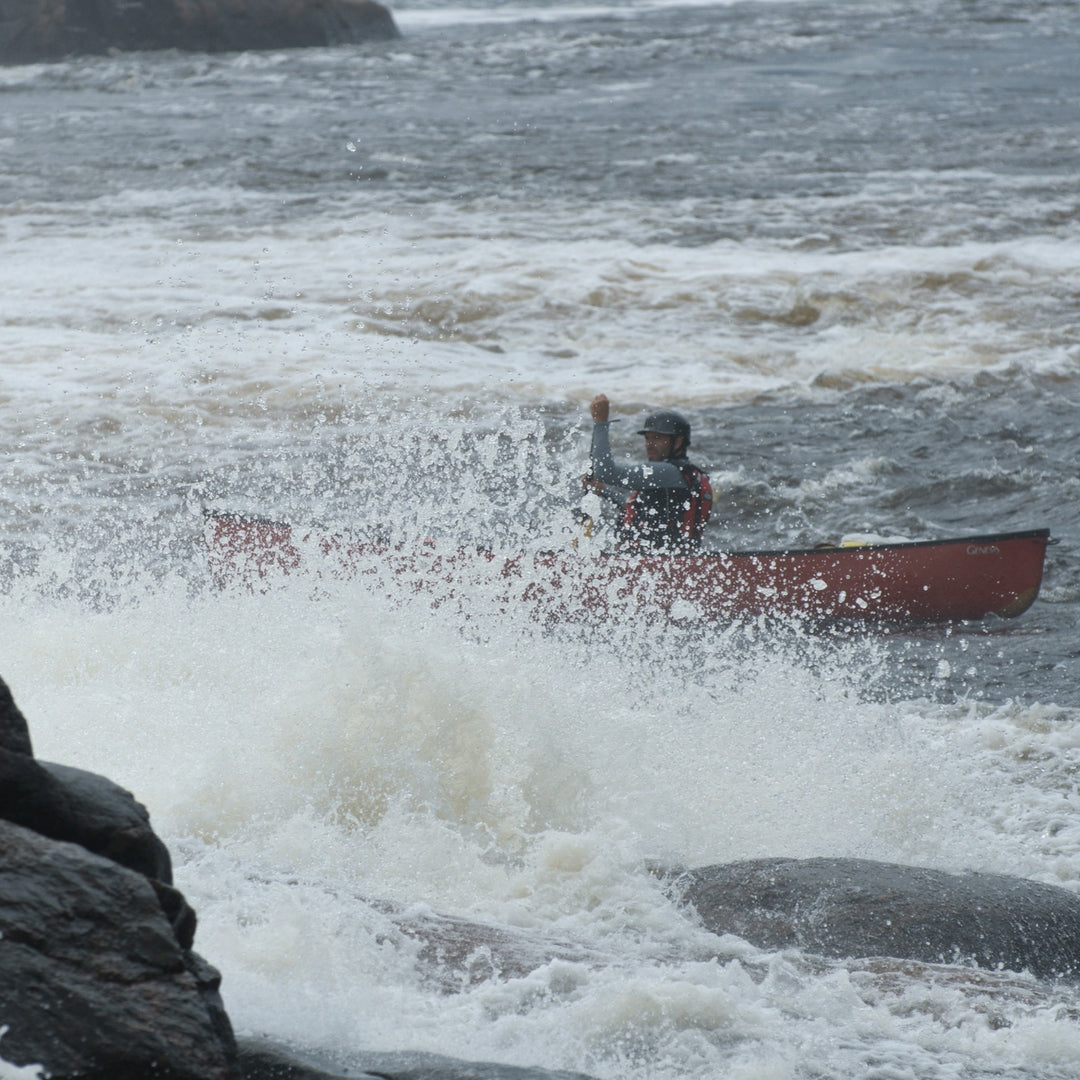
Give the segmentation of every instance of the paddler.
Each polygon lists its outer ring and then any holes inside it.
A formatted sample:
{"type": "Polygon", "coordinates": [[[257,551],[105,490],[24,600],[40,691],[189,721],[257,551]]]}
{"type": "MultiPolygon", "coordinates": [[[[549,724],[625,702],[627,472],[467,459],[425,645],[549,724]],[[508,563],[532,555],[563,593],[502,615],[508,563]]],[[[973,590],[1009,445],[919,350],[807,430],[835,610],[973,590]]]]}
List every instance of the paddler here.
{"type": "Polygon", "coordinates": [[[590,413],[594,423],[590,453],[591,470],[582,480],[585,488],[620,506],[622,514],[618,529],[621,546],[686,553],[697,550],[712,507],[712,489],[706,473],[687,459],[691,430],[688,419],[673,410],[662,410],[651,413],[638,433],[644,436],[648,464],[620,467],[613,461],[609,441],[609,398],[600,393],[590,402],[590,413]]]}

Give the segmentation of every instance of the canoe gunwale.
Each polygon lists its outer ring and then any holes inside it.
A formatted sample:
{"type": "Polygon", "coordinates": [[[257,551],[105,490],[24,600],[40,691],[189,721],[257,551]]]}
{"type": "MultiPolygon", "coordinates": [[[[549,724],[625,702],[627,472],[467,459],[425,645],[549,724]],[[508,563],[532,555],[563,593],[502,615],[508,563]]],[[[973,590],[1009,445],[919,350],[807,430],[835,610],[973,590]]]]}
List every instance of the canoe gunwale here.
{"type": "MultiPolygon", "coordinates": [[[[1049,527],[1037,529],[957,536],[933,539],[825,545],[808,548],[771,548],[728,550],[706,550],[689,553],[656,551],[634,552],[607,551],[595,553],[596,558],[624,558],[632,554],[636,557],[677,561],[691,559],[773,558],[799,556],[834,557],[838,554],[852,554],[936,547],[954,544],[985,544],[1027,540],[1042,541],[1048,546],[1058,543],[1057,539],[1051,538],[1049,527]]],[[[318,526],[307,525],[299,526],[280,518],[272,518],[238,512],[203,508],[204,517],[231,521],[241,524],[264,526],[277,529],[302,529],[306,532],[314,531],[318,526]]],[[[565,553],[555,549],[545,549],[535,553],[546,556],[553,556],[565,553]]],[[[476,553],[494,552],[484,545],[475,545],[476,553]]]]}
{"type": "MultiPolygon", "coordinates": [[[[779,558],[812,556],[831,557],[898,550],[939,547],[955,544],[988,544],[1027,540],[1042,541],[1048,546],[1059,542],[1051,538],[1049,528],[924,540],[898,541],[844,545],[832,545],[809,548],[757,549],[715,551],[711,550],[689,553],[644,552],[635,554],[642,558],[679,560],[692,559],[779,558]]],[[[601,552],[599,557],[626,557],[629,552],[601,552]]],[[[543,554],[558,554],[554,550],[543,554]]]]}

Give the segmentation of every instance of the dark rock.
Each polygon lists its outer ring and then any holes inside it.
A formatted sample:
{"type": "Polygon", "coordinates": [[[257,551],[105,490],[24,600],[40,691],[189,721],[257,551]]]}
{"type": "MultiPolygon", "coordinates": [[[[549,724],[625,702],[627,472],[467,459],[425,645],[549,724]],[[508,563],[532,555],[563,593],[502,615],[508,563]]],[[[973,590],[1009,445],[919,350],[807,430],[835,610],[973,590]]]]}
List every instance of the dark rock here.
{"type": "Polygon", "coordinates": [[[368,1052],[349,1055],[346,1063],[336,1063],[296,1051],[287,1051],[270,1043],[259,1040],[241,1040],[238,1046],[243,1080],[336,1080],[377,1077],[381,1080],[590,1080],[583,1074],[481,1062],[467,1062],[428,1053],[402,1053],[368,1052]]]}
{"type": "Polygon", "coordinates": [[[15,703],[11,691],[5,682],[0,678],[0,750],[31,756],[33,752],[27,722],[15,703]]]}
{"type": "Polygon", "coordinates": [[[40,764],[63,788],[70,814],[80,821],[84,833],[95,838],[92,846],[82,841],[91,850],[139,872],[168,884],[172,883],[171,857],[167,847],[153,831],[148,811],[129,791],[105,777],[80,769],[39,760],[40,764]]]}
{"type": "Polygon", "coordinates": [[[197,923],[196,913],[188,904],[182,893],[178,890],[156,878],[148,878],[157,896],[163,912],[173,929],[174,935],[182,948],[189,949],[193,946],[197,923]]]}
{"type": "Polygon", "coordinates": [[[235,1043],[218,991],[220,978],[213,968],[179,944],[151,883],[143,876],[73,844],[54,841],[17,825],[0,821],[0,1015],[8,1028],[3,1038],[3,1057],[16,1065],[41,1065],[54,1080],[77,1077],[83,1080],[233,1080],[237,1074],[235,1043]]]}
{"type": "Polygon", "coordinates": [[[0,1020],[5,1026],[2,1055],[10,1063],[42,1066],[50,1077],[86,1080],[235,1080],[238,1068],[234,1038],[218,992],[221,976],[192,950],[196,922],[194,913],[173,885],[169,850],[151,829],[147,810],[127,791],[106,778],[79,769],[37,761],[31,755],[28,729],[6,686],[0,683],[0,1020]]]}
{"type": "Polygon", "coordinates": [[[487,1062],[464,1061],[429,1053],[383,1052],[365,1052],[350,1057],[350,1066],[387,1080],[590,1080],[586,1074],[530,1067],[523,1067],[487,1062]]]}
{"type": "Polygon", "coordinates": [[[1028,971],[1041,978],[1080,978],[1080,896],[1065,889],[1011,876],[975,872],[953,873],[852,859],[768,859],[691,870],[674,879],[673,887],[697,912],[705,926],[715,933],[736,935],[765,950],[793,948],[829,957],[891,956],[931,963],[972,963],[984,968],[1028,971]]]}
{"type": "Polygon", "coordinates": [[[170,885],[172,881],[171,861],[167,848],[150,827],[148,812],[129,792],[105,778],[79,769],[37,761],[23,754],[0,748],[0,817],[56,840],[70,841],[140,873],[170,885]]]}
{"type": "Polygon", "coordinates": [[[115,51],[170,49],[215,52],[339,45],[374,40],[387,40],[400,36],[389,11],[374,0],[0,0],[0,63],[24,63],[115,51]]]}
{"type": "Polygon", "coordinates": [[[270,1043],[259,1040],[238,1040],[238,1050],[241,1076],[246,1080],[339,1080],[346,1077],[350,1080],[371,1075],[353,1070],[341,1071],[331,1063],[323,1062],[297,1052],[287,1051],[270,1043]]]}

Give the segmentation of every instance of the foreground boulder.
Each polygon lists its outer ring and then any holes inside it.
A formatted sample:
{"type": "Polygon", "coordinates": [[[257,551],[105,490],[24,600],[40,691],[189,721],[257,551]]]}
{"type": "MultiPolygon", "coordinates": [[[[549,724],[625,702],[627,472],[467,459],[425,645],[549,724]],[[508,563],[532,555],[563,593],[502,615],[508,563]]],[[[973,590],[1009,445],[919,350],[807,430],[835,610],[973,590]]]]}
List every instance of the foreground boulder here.
{"type": "Polygon", "coordinates": [[[23,827],[0,821],[0,1012],[7,1028],[2,1044],[3,1059],[18,1065],[41,1065],[52,1079],[67,1077],[136,1080],[152,1076],[170,1080],[229,1080],[236,1075],[235,1045],[218,991],[219,974],[180,943],[153,884],[146,877],[75,845],[54,841],[23,827]]]}
{"type": "Polygon", "coordinates": [[[0,63],[24,63],[61,59],[68,56],[123,51],[171,49],[214,52],[338,45],[399,37],[391,12],[374,0],[135,0],[1,0],[0,5],[0,63]]]}
{"type": "Polygon", "coordinates": [[[131,794],[106,778],[82,770],[40,761],[24,755],[0,749],[0,817],[15,824],[20,824],[52,839],[73,842],[135,871],[168,884],[172,882],[171,860],[167,848],[152,830],[146,810],[131,794]]]}
{"type": "Polygon", "coordinates": [[[33,752],[28,723],[16,704],[9,688],[4,681],[0,679],[0,750],[32,757],[33,752]]]}
{"type": "Polygon", "coordinates": [[[713,933],[735,935],[764,950],[794,948],[833,958],[888,956],[930,963],[971,963],[985,968],[1027,971],[1041,978],[1080,978],[1080,896],[1065,889],[1005,875],[972,872],[954,873],[860,860],[858,859],[765,859],[691,870],[675,878],[674,887],[713,933]]]}
{"type": "Polygon", "coordinates": [[[235,1040],[218,992],[220,974],[192,951],[196,922],[194,913],[173,885],[170,853],[152,829],[146,809],[113,781],[82,770],[35,760],[28,727],[5,684],[0,679],[0,1024],[4,1029],[0,1057],[18,1066],[38,1066],[54,1080],[77,1077],[81,1080],[233,1080],[240,1075],[235,1040]]]}

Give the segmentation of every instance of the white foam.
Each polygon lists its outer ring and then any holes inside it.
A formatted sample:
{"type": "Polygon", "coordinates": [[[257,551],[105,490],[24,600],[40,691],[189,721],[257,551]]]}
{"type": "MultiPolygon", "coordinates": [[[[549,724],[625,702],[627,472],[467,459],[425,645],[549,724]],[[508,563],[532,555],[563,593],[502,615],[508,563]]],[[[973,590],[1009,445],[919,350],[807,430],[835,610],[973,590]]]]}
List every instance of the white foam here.
{"type": "MultiPolygon", "coordinates": [[[[427,6],[420,4],[401,3],[393,6],[394,20],[405,34],[457,25],[506,24],[526,22],[567,22],[590,19],[628,19],[659,10],[706,7],[728,7],[740,0],[629,0],[629,2],[599,4],[559,3],[545,5],[502,3],[479,6],[427,6]]],[[[759,3],[772,3],[780,0],[754,0],[759,3]]]]}
{"type": "Polygon", "coordinates": [[[219,236],[178,237],[176,227],[99,219],[81,237],[24,235],[19,223],[0,284],[16,317],[8,323],[2,357],[9,374],[11,421],[128,412],[134,407],[213,425],[229,409],[262,414],[298,409],[328,390],[355,399],[374,386],[412,395],[440,394],[449,403],[494,393],[505,400],[586,399],[598,388],[617,387],[626,400],[725,402],[768,391],[956,377],[965,373],[1015,368],[1074,376],[1078,358],[1032,315],[1048,294],[1066,292],[1076,269],[1073,243],[1050,238],[938,248],[829,252],[721,242],[695,249],[633,244],[609,234],[601,216],[576,240],[549,237],[559,208],[502,219],[438,206],[404,216],[356,207],[347,222],[219,236]]]}
{"type": "Polygon", "coordinates": [[[509,615],[496,627],[481,595],[469,618],[356,588],[319,598],[306,587],[195,596],[156,586],[110,609],[88,609],[71,600],[0,598],[0,614],[22,632],[6,639],[3,671],[30,723],[38,755],[109,774],[145,801],[176,855],[178,883],[200,913],[199,948],[225,971],[225,1000],[238,1027],[340,1051],[408,1048],[633,1078],[767,1072],[799,1059],[843,1075],[869,1050],[917,1073],[935,1059],[974,1069],[1023,1058],[1039,1037],[1046,1068],[1077,1060],[1077,1035],[1050,998],[1042,1012],[1030,1012],[1031,984],[996,994],[993,1012],[960,975],[947,991],[916,975],[902,992],[890,978],[809,967],[706,935],[672,905],[643,861],[697,865],[765,855],[854,855],[923,865],[1008,870],[1080,887],[1080,837],[1060,802],[1077,744],[1059,709],[868,705],[856,688],[874,679],[878,657],[871,643],[721,632],[687,650],[678,637],[634,628],[607,638],[544,634],[509,615]],[[375,900],[462,916],[495,926],[552,934],[609,960],[560,960],[448,996],[425,982],[416,940],[402,935],[375,900]]]}

